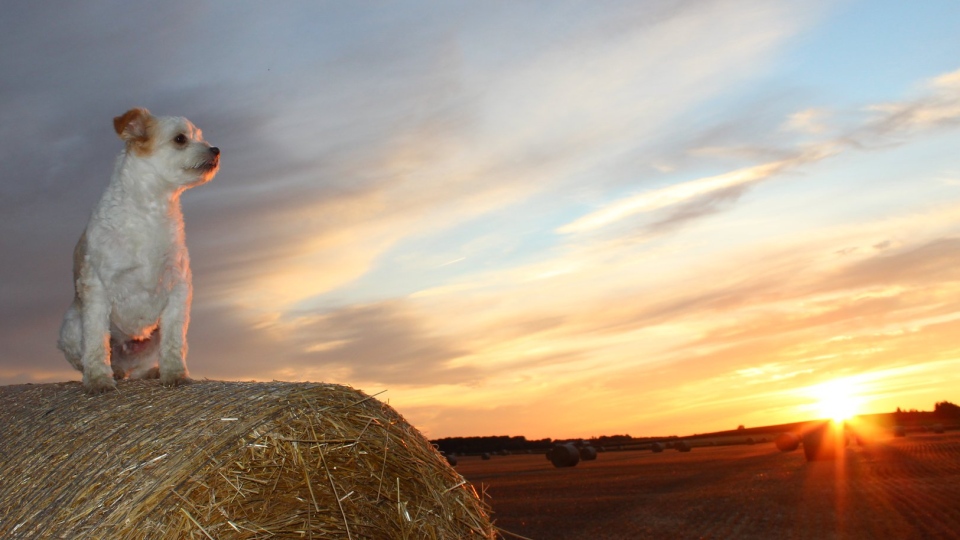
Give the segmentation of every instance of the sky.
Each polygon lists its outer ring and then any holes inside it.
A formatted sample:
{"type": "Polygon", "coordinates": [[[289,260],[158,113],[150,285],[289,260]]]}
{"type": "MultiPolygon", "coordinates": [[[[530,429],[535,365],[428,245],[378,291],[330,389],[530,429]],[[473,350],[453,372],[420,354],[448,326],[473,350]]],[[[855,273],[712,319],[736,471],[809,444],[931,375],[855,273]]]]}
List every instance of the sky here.
{"type": "Polygon", "coordinates": [[[814,419],[825,396],[843,395],[862,413],[931,408],[939,400],[960,401],[960,47],[960,4],[950,1],[593,0],[584,2],[164,2],[149,8],[122,1],[73,3],[5,2],[0,27],[0,385],[80,380],[55,346],[61,318],[72,298],[72,248],[106,185],[121,144],[111,120],[133,106],[191,119],[223,154],[215,180],[182,195],[194,287],[188,366],[198,379],[319,381],[350,385],[387,402],[429,437],[523,435],[529,438],[688,434],[814,419]]]}

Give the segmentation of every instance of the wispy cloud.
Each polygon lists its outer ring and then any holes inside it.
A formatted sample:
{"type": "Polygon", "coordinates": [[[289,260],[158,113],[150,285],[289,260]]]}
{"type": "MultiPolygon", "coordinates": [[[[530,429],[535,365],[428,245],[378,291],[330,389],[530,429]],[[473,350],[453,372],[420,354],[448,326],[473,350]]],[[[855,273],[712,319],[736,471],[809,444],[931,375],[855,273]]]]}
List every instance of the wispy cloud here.
{"type": "Polygon", "coordinates": [[[732,190],[764,180],[788,168],[811,161],[822,159],[830,153],[824,150],[817,150],[807,152],[793,159],[772,162],[737,170],[720,175],[694,180],[647,192],[619,201],[600,210],[587,215],[559,228],[557,233],[566,234],[589,232],[636,215],[690,202],[696,200],[701,204],[712,195],[720,199],[728,197],[732,190]]]}
{"type": "Polygon", "coordinates": [[[902,143],[904,138],[919,132],[960,122],[960,70],[935,77],[923,84],[924,94],[914,99],[867,106],[872,115],[838,135],[831,134],[820,121],[824,114],[820,109],[806,109],[790,115],[782,126],[811,135],[827,135],[816,143],[800,142],[793,150],[786,150],[790,157],[747,167],[718,175],[677,183],[658,189],[643,192],[614,202],[558,228],[560,235],[592,232],[628,219],[673,207],[678,208],[667,217],[652,221],[647,228],[660,229],[711,214],[722,203],[739,197],[746,189],[785,172],[834,156],[847,150],[902,143]]]}

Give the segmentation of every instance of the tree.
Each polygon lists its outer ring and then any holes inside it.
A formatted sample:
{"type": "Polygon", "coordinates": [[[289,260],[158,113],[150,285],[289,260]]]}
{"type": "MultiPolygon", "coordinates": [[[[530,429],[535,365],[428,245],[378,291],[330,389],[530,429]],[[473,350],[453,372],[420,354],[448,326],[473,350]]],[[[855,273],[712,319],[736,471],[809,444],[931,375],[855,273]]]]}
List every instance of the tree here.
{"type": "Polygon", "coordinates": [[[938,418],[943,419],[960,418],[960,407],[948,401],[944,401],[935,403],[934,415],[938,418]]]}

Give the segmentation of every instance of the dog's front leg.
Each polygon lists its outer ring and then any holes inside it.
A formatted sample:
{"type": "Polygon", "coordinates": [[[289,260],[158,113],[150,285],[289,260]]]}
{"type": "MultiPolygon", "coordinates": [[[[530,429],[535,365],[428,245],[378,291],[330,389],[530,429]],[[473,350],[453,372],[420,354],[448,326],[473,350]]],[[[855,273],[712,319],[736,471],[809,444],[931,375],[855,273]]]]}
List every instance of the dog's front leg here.
{"type": "Polygon", "coordinates": [[[174,386],[190,382],[185,361],[187,350],[186,334],[189,321],[189,314],[192,292],[188,282],[184,282],[175,286],[161,315],[160,324],[160,350],[159,369],[161,383],[166,386],[174,386]]]}
{"type": "Polygon", "coordinates": [[[110,341],[109,324],[110,308],[106,298],[106,294],[101,284],[95,280],[89,280],[83,284],[81,314],[83,343],[81,360],[83,373],[83,385],[87,392],[93,394],[101,393],[117,389],[110,363],[110,341]]]}

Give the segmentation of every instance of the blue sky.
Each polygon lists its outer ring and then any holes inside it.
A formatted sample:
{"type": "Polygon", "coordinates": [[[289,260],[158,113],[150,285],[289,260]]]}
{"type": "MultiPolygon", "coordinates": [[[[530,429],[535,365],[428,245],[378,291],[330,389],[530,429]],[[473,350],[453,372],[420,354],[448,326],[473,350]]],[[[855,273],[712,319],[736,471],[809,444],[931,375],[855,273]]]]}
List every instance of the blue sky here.
{"type": "Polygon", "coordinates": [[[146,8],[113,1],[51,7],[29,2],[11,3],[0,21],[0,156],[8,173],[0,177],[0,384],[80,379],[54,347],[60,318],[71,297],[70,253],[121,149],[110,120],[134,105],[192,119],[224,153],[216,180],[182,197],[195,286],[188,365],[196,378],[329,381],[377,392],[431,437],[493,434],[562,437],[707,431],[804,419],[816,414],[822,389],[843,387],[865,412],[931,407],[939,399],[957,400],[960,322],[960,37],[960,7],[954,3],[695,1],[387,4],[184,2],[146,8]]]}

